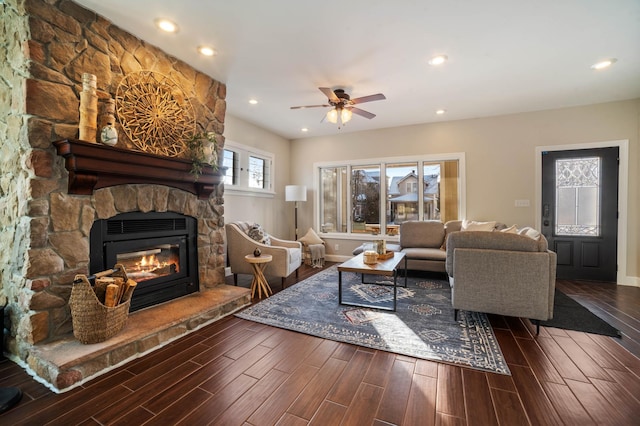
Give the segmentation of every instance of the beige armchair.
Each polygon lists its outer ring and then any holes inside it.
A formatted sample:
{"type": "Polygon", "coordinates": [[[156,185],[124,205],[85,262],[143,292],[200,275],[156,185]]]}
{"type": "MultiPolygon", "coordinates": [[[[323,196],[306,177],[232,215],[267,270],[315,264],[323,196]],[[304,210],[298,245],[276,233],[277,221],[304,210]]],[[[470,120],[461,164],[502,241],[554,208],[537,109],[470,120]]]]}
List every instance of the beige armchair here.
{"type": "Polygon", "coordinates": [[[231,271],[234,275],[234,284],[237,284],[237,274],[253,274],[252,266],[243,258],[248,254],[252,254],[256,248],[259,248],[263,254],[268,254],[272,256],[272,260],[265,269],[265,275],[270,276],[281,277],[283,289],[285,279],[295,271],[297,281],[298,275],[298,270],[302,261],[302,246],[299,242],[283,240],[270,236],[270,245],[264,244],[249,237],[247,233],[252,224],[247,222],[234,222],[225,225],[227,242],[227,251],[228,261],[231,271]]]}

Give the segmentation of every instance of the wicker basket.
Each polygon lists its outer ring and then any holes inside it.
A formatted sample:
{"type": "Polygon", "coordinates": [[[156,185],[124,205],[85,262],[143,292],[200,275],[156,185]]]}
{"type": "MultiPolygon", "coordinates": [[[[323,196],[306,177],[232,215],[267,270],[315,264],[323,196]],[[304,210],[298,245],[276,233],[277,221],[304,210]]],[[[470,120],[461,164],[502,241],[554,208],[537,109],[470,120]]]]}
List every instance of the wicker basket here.
{"type": "MultiPolygon", "coordinates": [[[[69,301],[71,311],[74,336],[81,342],[85,344],[99,343],[108,339],[120,332],[126,323],[130,306],[130,300],[113,307],[106,307],[97,297],[86,275],[80,274],[75,277],[69,301]]],[[[122,265],[116,264],[113,270],[105,271],[95,274],[96,277],[111,275],[123,278],[127,283],[126,271],[122,265]]]]}

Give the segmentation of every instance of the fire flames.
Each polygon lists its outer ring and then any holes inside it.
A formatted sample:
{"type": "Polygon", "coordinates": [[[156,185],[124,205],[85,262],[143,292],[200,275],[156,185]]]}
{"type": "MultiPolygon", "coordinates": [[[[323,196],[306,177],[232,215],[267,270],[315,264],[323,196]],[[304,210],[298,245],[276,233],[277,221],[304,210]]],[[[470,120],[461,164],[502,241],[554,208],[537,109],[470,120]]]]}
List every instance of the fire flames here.
{"type": "Polygon", "coordinates": [[[131,265],[127,266],[127,271],[129,275],[138,280],[145,280],[163,276],[179,272],[179,262],[173,258],[166,261],[162,261],[155,255],[145,255],[140,258],[131,265]]]}

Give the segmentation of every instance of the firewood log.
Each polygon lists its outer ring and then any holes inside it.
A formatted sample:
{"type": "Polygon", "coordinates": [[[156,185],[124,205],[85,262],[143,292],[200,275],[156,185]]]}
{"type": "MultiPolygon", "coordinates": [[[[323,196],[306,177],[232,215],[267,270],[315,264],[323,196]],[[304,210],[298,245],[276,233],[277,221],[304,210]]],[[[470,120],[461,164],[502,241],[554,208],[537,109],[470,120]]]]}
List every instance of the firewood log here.
{"type": "Polygon", "coordinates": [[[107,285],[105,297],[105,301],[104,305],[107,307],[115,307],[117,304],[117,299],[119,290],[119,286],[116,284],[111,284],[107,285]]]}
{"type": "Polygon", "coordinates": [[[94,290],[98,299],[101,303],[105,304],[105,297],[107,286],[115,283],[113,277],[97,277],[95,283],[94,290]]]}
{"type": "Polygon", "coordinates": [[[137,282],[133,280],[129,279],[124,287],[126,287],[124,294],[121,300],[121,303],[125,303],[131,299],[133,292],[137,286],[137,282]]]}

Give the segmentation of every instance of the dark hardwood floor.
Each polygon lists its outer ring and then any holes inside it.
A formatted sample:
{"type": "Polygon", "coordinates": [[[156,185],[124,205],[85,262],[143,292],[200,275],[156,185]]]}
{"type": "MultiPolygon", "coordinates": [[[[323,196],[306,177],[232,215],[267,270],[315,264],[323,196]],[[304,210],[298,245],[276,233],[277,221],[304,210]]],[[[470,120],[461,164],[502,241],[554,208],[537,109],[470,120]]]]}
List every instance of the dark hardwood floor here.
{"type": "MultiPolygon", "coordinates": [[[[162,348],[64,394],[54,394],[10,361],[0,364],[0,386],[19,386],[24,392],[22,403],[0,416],[0,425],[73,425],[123,424],[238,425],[444,425],[638,425],[640,409],[640,288],[622,287],[610,284],[561,281],[557,285],[622,331],[622,339],[543,327],[538,337],[529,321],[509,317],[491,316],[491,321],[513,376],[505,376],[358,347],[258,324],[231,316],[205,327],[162,348]]],[[[302,266],[300,280],[312,275],[320,270],[302,266]]],[[[280,279],[272,280],[273,291],[280,291],[280,279]]],[[[240,285],[248,286],[249,277],[243,276],[240,285]]],[[[285,285],[292,285],[295,280],[291,276],[285,285]]]]}

